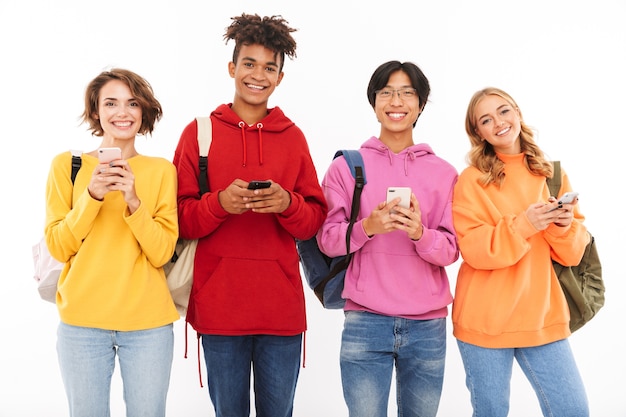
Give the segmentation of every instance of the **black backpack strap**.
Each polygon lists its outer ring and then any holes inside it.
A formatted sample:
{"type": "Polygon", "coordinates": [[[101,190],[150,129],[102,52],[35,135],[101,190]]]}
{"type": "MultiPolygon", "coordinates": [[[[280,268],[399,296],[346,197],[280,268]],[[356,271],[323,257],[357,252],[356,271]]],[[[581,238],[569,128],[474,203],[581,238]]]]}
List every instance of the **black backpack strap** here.
{"type": "Polygon", "coordinates": [[[71,166],[71,180],[73,184],[74,182],[78,172],[80,170],[82,163],[81,152],[79,151],[71,151],[72,155],[71,166]]]}
{"type": "Polygon", "coordinates": [[[317,287],[324,288],[327,282],[335,276],[341,271],[347,268],[351,260],[352,256],[350,249],[350,239],[352,230],[360,209],[360,199],[366,180],[364,164],[359,150],[341,150],[336,153],[334,159],[338,156],[343,155],[350,168],[351,172],[355,179],[355,183],[351,206],[351,210],[349,222],[346,234],[346,255],[341,262],[337,263],[324,280],[320,282],[317,287]]]}

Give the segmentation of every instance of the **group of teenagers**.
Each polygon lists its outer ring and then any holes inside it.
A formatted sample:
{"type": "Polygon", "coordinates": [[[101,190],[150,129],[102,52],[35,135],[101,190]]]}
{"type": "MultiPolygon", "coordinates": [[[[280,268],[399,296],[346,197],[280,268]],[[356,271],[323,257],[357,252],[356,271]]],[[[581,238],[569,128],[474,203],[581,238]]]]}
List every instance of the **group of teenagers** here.
{"type": "MultiPolygon", "coordinates": [[[[138,154],[135,144],[136,135],[150,135],[163,112],[149,82],[134,72],[117,67],[101,73],[87,85],[82,119],[94,136],[101,137],[100,147],[120,147],[122,159],[100,164],[96,150],[82,154],[82,166],[73,183],[70,177],[71,154],[67,151],[53,158],[46,188],[46,241],[52,255],[66,264],[59,281],[56,302],[60,318],[56,347],[71,417],[109,417],[111,377],[118,357],[128,417],[165,417],[174,343],[173,324],[180,317],[170,295],[162,266],[171,260],[178,237],[198,239],[192,290],[185,320],[197,331],[206,366],[208,391],[217,417],[249,417],[252,380],[256,417],[292,417],[306,327],[305,298],[295,240],[316,237],[321,251],[332,257],[344,254],[355,179],[342,156],[334,159],[320,183],[304,134],[278,107],[268,108],[268,99],[283,80],[285,57],[295,58],[294,31],[282,17],[245,14],[233,18],[223,37],[236,43],[228,71],[236,86],[232,103],[222,104],[211,113],[212,141],[208,157],[208,192],[200,195],[196,119],[183,129],[172,160],[138,154]],[[269,180],[269,188],[248,189],[252,180],[269,180]]],[[[387,61],[374,70],[366,93],[381,130],[359,147],[368,174],[357,219],[350,236],[352,259],[344,278],[345,318],[339,355],[344,398],[350,417],[384,417],[387,410],[394,367],[398,416],[436,417],[441,397],[446,353],[446,318],[451,304],[453,331],[462,358],[474,416],[507,416],[514,358],[536,392],[543,416],[582,417],[589,415],[585,390],[569,345],[569,310],[552,266],[552,258],[567,266],[577,264],[589,239],[576,203],[566,204],[550,194],[546,181],[554,172],[512,96],[497,88],[481,89],[470,98],[464,125],[470,142],[467,167],[460,174],[427,144],[416,142],[413,131],[430,97],[429,80],[413,62],[387,61]],[[385,199],[388,186],[410,187],[412,192],[408,209],[385,199]],[[462,257],[453,298],[446,269],[462,257]]],[[[563,171],[562,193],[573,188],[563,171]]]]}

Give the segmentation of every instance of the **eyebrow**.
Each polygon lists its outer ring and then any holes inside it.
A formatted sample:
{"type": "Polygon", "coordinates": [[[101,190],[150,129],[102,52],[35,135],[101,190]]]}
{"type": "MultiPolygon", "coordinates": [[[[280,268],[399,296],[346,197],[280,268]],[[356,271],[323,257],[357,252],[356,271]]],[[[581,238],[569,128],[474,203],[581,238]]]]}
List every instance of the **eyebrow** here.
{"type": "MultiPolygon", "coordinates": [[[[503,104],[496,109],[496,111],[497,111],[504,107],[508,106],[510,105],[506,103],[504,104],[503,104]]],[[[483,118],[488,116],[488,114],[485,114],[481,116],[476,120],[481,120],[483,118]]]]}
{"type": "MultiPolygon", "coordinates": [[[[242,57],[242,61],[247,61],[255,63],[257,62],[257,60],[253,58],[249,57],[242,57]]],[[[263,65],[279,67],[278,66],[278,64],[274,61],[269,61],[263,65]]]]}

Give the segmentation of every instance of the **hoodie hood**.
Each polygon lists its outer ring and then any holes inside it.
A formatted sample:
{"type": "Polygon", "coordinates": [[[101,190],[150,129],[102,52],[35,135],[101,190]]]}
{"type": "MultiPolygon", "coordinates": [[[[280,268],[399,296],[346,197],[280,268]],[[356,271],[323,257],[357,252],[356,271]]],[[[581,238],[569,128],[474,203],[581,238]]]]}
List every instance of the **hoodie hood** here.
{"type": "Polygon", "coordinates": [[[379,138],[373,136],[364,143],[362,144],[361,149],[371,149],[382,155],[387,157],[390,165],[400,162],[397,160],[402,160],[404,164],[404,169],[405,175],[409,176],[409,167],[411,162],[420,157],[422,157],[435,154],[431,147],[427,144],[423,143],[415,144],[404,149],[397,154],[391,151],[389,147],[382,142],[379,138]]]}
{"type": "Polygon", "coordinates": [[[242,120],[232,109],[232,103],[220,105],[211,115],[229,128],[239,130],[242,143],[242,166],[246,166],[248,159],[248,141],[257,139],[259,152],[258,153],[259,164],[263,166],[263,134],[274,136],[273,135],[280,134],[295,125],[289,118],[288,119],[279,107],[269,108],[266,116],[256,123],[249,125],[242,120]]]}

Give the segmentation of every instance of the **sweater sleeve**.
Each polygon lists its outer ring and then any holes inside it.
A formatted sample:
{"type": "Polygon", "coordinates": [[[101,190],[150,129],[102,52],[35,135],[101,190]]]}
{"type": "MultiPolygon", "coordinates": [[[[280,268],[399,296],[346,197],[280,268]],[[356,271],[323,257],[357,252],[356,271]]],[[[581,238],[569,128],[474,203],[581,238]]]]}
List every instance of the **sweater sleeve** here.
{"type": "MultiPolygon", "coordinates": [[[[151,158],[146,163],[157,169],[152,171],[153,175],[145,189],[150,192],[138,196],[142,203],[137,211],[130,215],[126,210],[124,218],[148,260],[154,267],[159,268],[170,260],[174,251],[179,232],[178,227],[176,199],[176,174],[174,166],[168,161],[160,158],[151,158]]],[[[150,172],[149,166],[141,171],[150,172]]]]}
{"type": "Polygon", "coordinates": [[[277,220],[285,230],[297,239],[305,240],[315,236],[326,217],[328,210],[327,202],[320,186],[318,176],[307,145],[303,135],[300,133],[301,144],[300,161],[293,161],[299,165],[298,177],[295,182],[292,190],[287,190],[290,194],[291,201],[289,207],[281,213],[277,214],[277,220]]]}
{"type": "Polygon", "coordinates": [[[527,239],[538,232],[523,215],[507,214],[502,215],[487,194],[486,189],[477,183],[475,176],[467,175],[467,171],[459,177],[454,190],[453,207],[454,223],[463,260],[475,269],[490,270],[508,267],[517,263],[531,248],[527,239]]]}
{"type": "MultiPolygon", "coordinates": [[[[563,227],[552,224],[547,228],[544,236],[551,248],[551,257],[556,261],[562,265],[569,266],[577,265],[584,255],[585,247],[589,242],[590,238],[587,230],[583,223],[584,217],[580,211],[579,204],[575,204],[573,213],[575,217],[569,226],[563,227]]],[[[558,196],[573,190],[566,172],[562,170],[561,189],[558,196]]]]}
{"type": "Polygon", "coordinates": [[[198,181],[199,171],[198,163],[199,159],[199,148],[197,140],[198,124],[195,120],[186,126],[182,133],[176,149],[173,161],[177,171],[178,181],[178,192],[177,196],[180,233],[181,237],[189,239],[196,239],[206,236],[216,229],[221,223],[227,219],[228,214],[221,206],[218,199],[218,195],[221,190],[211,190],[200,197],[200,190],[198,181]]]}
{"type": "MultiPolygon", "coordinates": [[[[61,262],[66,262],[78,252],[83,240],[90,231],[94,221],[99,212],[103,202],[93,199],[89,194],[86,187],[82,191],[72,183],[70,173],[70,166],[71,154],[67,152],[56,156],[52,161],[46,185],[46,216],[45,237],[47,245],[51,255],[61,262]]],[[[89,166],[83,162],[82,170],[89,170],[89,166]]]]}

